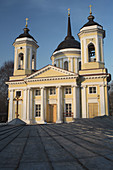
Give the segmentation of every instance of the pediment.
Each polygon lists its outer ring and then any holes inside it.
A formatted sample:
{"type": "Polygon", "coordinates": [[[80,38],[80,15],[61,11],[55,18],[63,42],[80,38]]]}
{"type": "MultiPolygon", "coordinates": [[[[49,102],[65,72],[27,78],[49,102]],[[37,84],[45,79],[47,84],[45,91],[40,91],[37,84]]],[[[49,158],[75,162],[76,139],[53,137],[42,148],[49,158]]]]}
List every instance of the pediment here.
{"type": "Polygon", "coordinates": [[[26,78],[29,79],[36,79],[40,78],[55,77],[66,76],[77,75],[75,73],[68,71],[62,69],[51,65],[49,65],[39,70],[28,77],[26,78]]]}

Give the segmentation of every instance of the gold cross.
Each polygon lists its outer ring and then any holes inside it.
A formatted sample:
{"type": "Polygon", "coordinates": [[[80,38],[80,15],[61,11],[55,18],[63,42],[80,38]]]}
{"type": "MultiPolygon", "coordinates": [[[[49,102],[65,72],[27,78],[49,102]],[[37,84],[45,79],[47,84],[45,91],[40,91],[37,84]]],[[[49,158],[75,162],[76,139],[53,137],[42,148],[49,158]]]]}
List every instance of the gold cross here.
{"type": "Polygon", "coordinates": [[[68,16],[70,16],[70,8],[68,8],[68,16]]]}
{"type": "Polygon", "coordinates": [[[26,18],[26,25],[25,25],[27,29],[28,24],[27,20],[28,22],[28,18],[26,18]]]}
{"type": "Polygon", "coordinates": [[[92,13],[91,9],[92,5],[89,5],[90,9],[90,14],[92,14],[92,13]]]}

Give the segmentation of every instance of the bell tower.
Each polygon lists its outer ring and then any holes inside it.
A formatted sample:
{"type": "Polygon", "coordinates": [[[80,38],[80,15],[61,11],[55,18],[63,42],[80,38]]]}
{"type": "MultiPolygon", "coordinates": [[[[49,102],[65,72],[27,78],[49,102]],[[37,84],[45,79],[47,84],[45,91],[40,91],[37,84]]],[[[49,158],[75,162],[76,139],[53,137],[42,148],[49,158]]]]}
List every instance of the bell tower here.
{"type": "Polygon", "coordinates": [[[90,7],[90,15],[88,16],[88,20],[89,20],[80,30],[79,34],[78,35],[81,42],[81,70],[79,70],[81,89],[81,113],[82,118],[92,118],[98,116],[102,116],[107,115],[109,114],[108,105],[108,90],[107,86],[109,81],[110,81],[110,74],[108,74],[107,70],[105,67],[103,51],[103,41],[105,37],[105,31],[101,25],[94,21],[94,17],[91,10],[91,4],[90,7]]]}
{"type": "Polygon", "coordinates": [[[38,46],[36,41],[29,33],[30,30],[28,28],[28,23],[27,25],[28,18],[26,18],[26,25],[24,29],[24,33],[19,35],[15,40],[15,43],[14,41],[13,45],[15,49],[14,60],[14,71],[13,75],[15,76],[22,75],[28,75],[32,73],[36,70],[36,56],[37,48],[40,46],[38,46]]]}
{"type": "Polygon", "coordinates": [[[89,21],[80,29],[80,33],[78,35],[81,42],[81,69],[95,69],[104,68],[104,63],[103,46],[103,40],[105,37],[105,31],[102,26],[94,21],[94,17],[95,18],[92,14],[91,7],[92,7],[90,4],[90,14],[88,18],[89,21]]]}

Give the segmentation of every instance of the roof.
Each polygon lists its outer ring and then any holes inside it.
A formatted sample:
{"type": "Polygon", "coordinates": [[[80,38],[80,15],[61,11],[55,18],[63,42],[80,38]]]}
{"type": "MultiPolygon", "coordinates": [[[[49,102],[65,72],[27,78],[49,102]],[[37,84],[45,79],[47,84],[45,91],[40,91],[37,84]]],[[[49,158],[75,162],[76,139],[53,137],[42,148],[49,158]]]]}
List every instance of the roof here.
{"type": "Polygon", "coordinates": [[[16,39],[23,38],[25,37],[33,39],[37,44],[37,42],[29,33],[30,30],[26,27],[25,29],[24,27],[24,33],[20,34],[16,39]]]}
{"type": "Polygon", "coordinates": [[[101,25],[94,21],[94,17],[95,18],[92,14],[92,11],[88,17],[88,21],[89,20],[86,24],[84,24],[82,28],[85,27],[90,26],[97,25],[101,27],[103,27],[101,25]]]}
{"type": "Polygon", "coordinates": [[[70,19],[70,15],[68,15],[68,28],[67,35],[64,40],[64,41],[61,42],[58,46],[54,52],[62,49],[71,48],[75,48],[80,49],[80,43],[76,40],[75,39],[72,35],[71,30],[71,24],[70,19]]]}

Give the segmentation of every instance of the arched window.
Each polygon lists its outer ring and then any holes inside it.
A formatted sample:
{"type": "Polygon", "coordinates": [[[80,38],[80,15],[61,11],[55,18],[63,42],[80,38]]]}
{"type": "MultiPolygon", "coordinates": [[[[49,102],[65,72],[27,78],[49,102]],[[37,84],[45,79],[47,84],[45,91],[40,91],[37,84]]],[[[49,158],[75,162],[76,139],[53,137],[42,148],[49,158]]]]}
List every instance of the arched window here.
{"type": "Polygon", "coordinates": [[[32,70],[35,70],[35,55],[32,55],[32,70]]]}
{"type": "Polygon", "coordinates": [[[79,70],[81,70],[81,61],[79,61],[79,70]]]}
{"type": "Polygon", "coordinates": [[[96,62],[95,52],[95,48],[93,44],[91,44],[93,43],[89,44],[88,48],[89,62],[96,62]]]}
{"type": "Polygon", "coordinates": [[[18,62],[18,69],[20,69],[20,70],[24,68],[24,54],[23,53],[19,53],[18,62]]]}
{"type": "Polygon", "coordinates": [[[68,70],[68,61],[65,61],[64,64],[64,69],[67,70],[68,70]]]}

